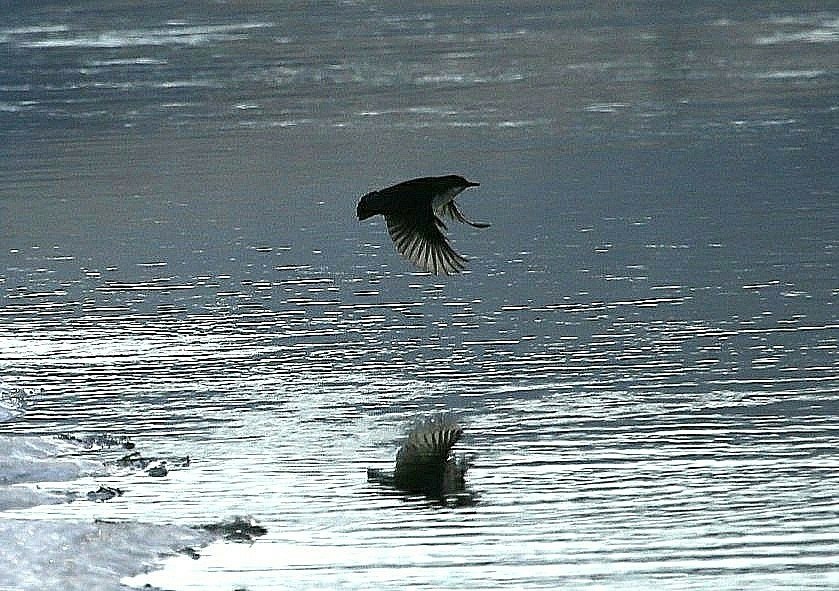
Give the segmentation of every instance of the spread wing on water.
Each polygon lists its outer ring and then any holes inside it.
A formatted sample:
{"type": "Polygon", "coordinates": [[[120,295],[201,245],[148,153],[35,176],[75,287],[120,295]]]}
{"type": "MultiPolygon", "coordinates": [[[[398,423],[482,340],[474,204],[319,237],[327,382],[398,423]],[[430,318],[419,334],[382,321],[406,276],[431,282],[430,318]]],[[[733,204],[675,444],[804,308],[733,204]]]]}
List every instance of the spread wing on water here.
{"type": "Polygon", "coordinates": [[[446,225],[429,211],[427,216],[419,216],[385,215],[388,231],[399,253],[418,267],[435,275],[444,274],[448,275],[458,273],[465,268],[466,258],[454,251],[446,237],[441,231],[446,225]]]}

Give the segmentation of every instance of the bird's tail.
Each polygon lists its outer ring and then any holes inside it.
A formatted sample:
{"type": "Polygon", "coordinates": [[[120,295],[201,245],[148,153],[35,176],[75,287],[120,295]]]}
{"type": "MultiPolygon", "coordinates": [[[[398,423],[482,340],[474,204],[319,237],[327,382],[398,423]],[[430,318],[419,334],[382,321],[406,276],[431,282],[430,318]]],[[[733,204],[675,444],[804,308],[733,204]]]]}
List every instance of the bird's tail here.
{"type": "Polygon", "coordinates": [[[375,215],[382,213],[382,199],[378,191],[373,191],[362,196],[357,207],[357,215],[359,220],[364,220],[375,215]]]}

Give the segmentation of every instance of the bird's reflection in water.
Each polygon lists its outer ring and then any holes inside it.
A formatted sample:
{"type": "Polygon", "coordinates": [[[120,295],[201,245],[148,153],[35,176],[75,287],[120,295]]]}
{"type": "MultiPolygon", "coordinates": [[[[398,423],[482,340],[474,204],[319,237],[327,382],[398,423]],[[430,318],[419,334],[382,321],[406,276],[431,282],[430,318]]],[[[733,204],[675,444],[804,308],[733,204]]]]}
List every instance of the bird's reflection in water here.
{"type": "Polygon", "coordinates": [[[478,496],[466,487],[465,476],[468,466],[467,457],[453,455],[451,450],[463,435],[463,429],[452,416],[445,414],[437,414],[418,422],[411,428],[397,453],[395,470],[391,472],[376,468],[367,468],[368,481],[376,482],[383,486],[405,493],[420,495],[448,506],[461,506],[474,504],[478,496]]]}

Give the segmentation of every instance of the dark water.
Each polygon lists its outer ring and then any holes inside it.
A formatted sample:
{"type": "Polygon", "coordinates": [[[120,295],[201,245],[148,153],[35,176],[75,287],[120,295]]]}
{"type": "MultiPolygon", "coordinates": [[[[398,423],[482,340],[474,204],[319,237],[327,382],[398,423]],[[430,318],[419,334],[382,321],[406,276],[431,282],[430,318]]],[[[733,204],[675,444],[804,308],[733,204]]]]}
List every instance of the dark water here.
{"type": "Polygon", "coordinates": [[[193,465],[160,480],[120,475],[126,494],[115,503],[58,505],[33,511],[53,517],[126,518],[149,522],[204,523],[219,515],[252,514],[270,531],[253,546],[212,545],[200,560],[178,559],[162,574],[136,581],[176,589],[377,588],[641,588],[706,589],[835,588],[839,583],[839,469],[839,357],[839,179],[836,172],[839,112],[839,13],[821,3],[703,4],[678,9],[651,3],[569,5],[436,3],[425,6],[355,2],[267,7],[257,3],[89,3],[74,8],[45,3],[5,8],[0,39],[0,245],[0,381],[39,391],[18,420],[0,425],[4,433],[102,432],[131,436],[147,450],[193,457],[193,465]],[[397,256],[380,220],[358,224],[353,215],[359,194],[413,176],[457,172],[482,184],[458,198],[468,216],[493,222],[492,229],[449,228],[456,249],[470,257],[469,274],[443,279],[415,273],[397,256]],[[441,408],[459,415],[467,432],[459,451],[475,455],[468,482],[481,498],[475,507],[449,510],[385,494],[365,481],[365,467],[388,465],[407,422],[441,408]]]}

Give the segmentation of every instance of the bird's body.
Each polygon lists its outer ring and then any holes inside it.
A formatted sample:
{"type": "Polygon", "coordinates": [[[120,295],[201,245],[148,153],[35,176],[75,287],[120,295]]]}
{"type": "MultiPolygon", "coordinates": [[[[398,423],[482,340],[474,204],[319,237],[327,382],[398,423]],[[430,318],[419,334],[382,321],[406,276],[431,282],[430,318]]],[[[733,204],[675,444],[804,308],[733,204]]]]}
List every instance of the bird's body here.
{"type": "Polygon", "coordinates": [[[465,258],[453,250],[442,230],[447,228],[440,216],[447,216],[454,220],[480,228],[487,228],[489,224],[469,221],[455,205],[455,197],[467,188],[480,185],[455,174],[437,177],[424,177],[410,180],[364,195],[360,200],[356,210],[360,221],[379,214],[385,218],[389,233],[399,253],[423,270],[435,274],[449,274],[461,272],[465,267],[465,258]]]}
{"type": "Polygon", "coordinates": [[[448,415],[437,415],[414,425],[397,453],[395,470],[392,474],[378,469],[368,469],[368,479],[410,493],[423,494],[431,498],[443,500],[460,495],[472,498],[466,491],[464,476],[468,466],[464,457],[456,458],[450,452],[463,433],[463,429],[448,415]]]}

